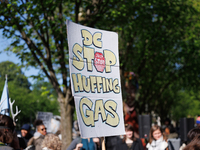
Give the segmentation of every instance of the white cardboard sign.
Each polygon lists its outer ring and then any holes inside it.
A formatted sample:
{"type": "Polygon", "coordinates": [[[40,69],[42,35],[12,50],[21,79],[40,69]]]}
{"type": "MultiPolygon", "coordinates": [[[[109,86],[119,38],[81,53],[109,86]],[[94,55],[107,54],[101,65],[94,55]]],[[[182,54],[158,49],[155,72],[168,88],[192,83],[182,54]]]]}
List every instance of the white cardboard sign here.
{"type": "Polygon", "coordinates": [[[69,55],[70,77],[71,83],[72,93],[74,97],[78,120],[81,136],[86,138],[93,137],[99,137],[119,135],[125,134],[124,125],[122,105],[121,87],[119,67],[118,40],[118,34],[114,32],[107,31],[91,28],[67,21],[67,31],[68,37],[69,55]]]}
{"type": "Polygon", "coordinates": [[[51,133],[51,120],[53,117],[53,113],[49,112],[39,112],[38,111],[37,116],[36,118],[42,120],[43,122],[43,123],[47,129],[48,134],[50,131],[51,133]]]}

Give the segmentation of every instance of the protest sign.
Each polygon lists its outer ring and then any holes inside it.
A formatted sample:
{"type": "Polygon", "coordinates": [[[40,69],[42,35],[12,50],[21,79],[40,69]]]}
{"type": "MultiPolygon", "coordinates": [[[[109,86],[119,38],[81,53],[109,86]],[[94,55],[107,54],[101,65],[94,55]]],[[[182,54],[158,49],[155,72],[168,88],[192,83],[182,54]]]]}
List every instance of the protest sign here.
{"type": "Polygon", "coordinates": [[[74,97],[78,120],[81,136],[86,138],[93,137],[98,137],[120,135],[125,134],[124,128],[124,124],[122,106],[121,86],[119,69],[118,44],[118,34],[114,32],[107,31],[91,28],[67,21],[68,47],[69,45],[69,59],[70,77],[71,83],[72,93],[74,97]]]}

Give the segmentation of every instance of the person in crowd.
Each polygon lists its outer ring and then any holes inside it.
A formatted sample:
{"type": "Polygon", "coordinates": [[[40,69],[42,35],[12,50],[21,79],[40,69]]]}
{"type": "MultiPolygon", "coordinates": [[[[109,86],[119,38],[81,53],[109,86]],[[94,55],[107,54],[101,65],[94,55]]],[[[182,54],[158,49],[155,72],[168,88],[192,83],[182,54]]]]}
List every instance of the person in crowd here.
{"type": "Polygon", "coordinates": [[[144,150],[141,140],[134,137],[134,130],[133,126],[129,124],[125,124],[125,130],[126,134],[122,140],[120,140],[116,146],[116,150],[144,150]]]}
{"type": "Polygon", "coordinates": [[[76,146],[75,150],[81,150],[79,149],[84,150],[98,150],[100,145],[99,140],[99,138],[81,138],[81,143],[78,143],[76,146]]]}
{"type": "Polygon", "coordinates": [[[73,149],[77,150],[81,150],[79,149],[86,150],[99,150],[100,148],[100,142],[99,138],[83,138],[77,137],[77,138],[73,140],[67,149],[68,150],[75,150],[73,149]]]}
{"type": "Polygon", "coordinates": [[[19,140],[15,131],[14,130],[15,128],[12,118],[8,116],[0,114],[0,149],[5,150],[20,150],[19,140]],[[7,145],[9,144],[10,146],[7,145]]]}
{"type": "Polygon", "coordinates": [[[198,116],[196,120],[196,126],[199,127],[200,127],[200,116],[198,116]]]}
{"type": "Polygon", "coordinates": [[[178,136],[177,132],[176,131],[176,130],[171,122],[171,119],[167,118],[166,117],[163,128],[166,136],[168,138],[177,138],[178,136]]]}
{"type": "Polygon", "coordinates": [[[168,150],[168,144],[167,140],[165,136],[163,136],[163,133],[161,127],[157,125],[155,125],[151,127],[149,135],[149,141],[146,147],[149,150],[168,150]]]}
{"type": "Polygon", "coordinates": [[[46,125],[44,125],[42,120],[36,120],[34,124],[35,124],[37,130],[34,134],[34,135],[29,141],[27,144],[27,146],[34,146],[36,150],[42,150],[41,144],[42,144],[43,139],[44,139],[46,134],[48,133],[46,132],[47,130],[45,126],[46,125]]]}
{"type": "Polygon", "coordinates": [[[55,150],[61,150],[62,144],[61,139],[60,141],[59,137],[54,134],[49,134],[47,135],[46,135],[42,143],[42,150],[50,150],[48,149],[55,150]]]}
{"type": "Polygon", "coordinates": [[[196,127],[192,129],[188,132],[187,137],[191,140],[192,140],[198,135],[200,135],[200,127],[196,126],[198,127],[196,127]]]}
{"type": "MultiPolygon", "coordinates": [[[[199,128],[198,126],[194,128],[189,131],[187,135],[188,138],[191,142],[196,136],[200,135],[200,126],[199,128]]],[[[179,149],[179,150],[183,150],[186,146],[186,145],[184,142],[179,149]]]]}
{"type": "Polygon", "coordinates": [[[134,130],[134,137],[139,138],[139,127],[137,115],[135,110],[134,103],[133,101],[129,100],[127,103],[123,102],[123,106],[124,118],[125,124],[129,124],[133,126],[134,130]]]}
{"type": "Polygon", "coordinates": [[[23,149],[27,147],[27,144],[29,140],[34,136],[30,133],[31,127],[29,124],[24,124],[21,128],[21,133],[22,134],[18,135],[20,143],[22,143],[19,145],[25,145],[23,146],[19,146],[22,147],[23,149]]]}
{"type": "Polygon", "coordinates": [[[200,141],[199,143],[200,139],[200,135],[198,135],[184,148],[182,149],[185,150],[200,150],[200,141]]]}
{"type": "Polygon", "coordinates": [[[78,137],[80,137],[80,133],[79,129],[78,122],[76,119],[73,123],[73,127],[72,131],[73,135],[72,133],[72,138],[75,139],[78,137]]]}
{"type": "Polygon", "coordinates": [[[71,143],[67,149],[68,150],[81,150],[79,149],[86,150],[99,150],[100,148],[100,139],[98,138],[82,138],[81,139],[79,130],[78,126],[78,122],[76,121],[74,124],[76,128],[76,137],[71,143]]]}
{"type": "Polygon", "coordinates": [[[116,150],[116,145],[119,141],[120,140],[120,136],[108,136],[106,137],[105,138],[105,142],[106,140],[105,144],[106,150],[116,150]]]}

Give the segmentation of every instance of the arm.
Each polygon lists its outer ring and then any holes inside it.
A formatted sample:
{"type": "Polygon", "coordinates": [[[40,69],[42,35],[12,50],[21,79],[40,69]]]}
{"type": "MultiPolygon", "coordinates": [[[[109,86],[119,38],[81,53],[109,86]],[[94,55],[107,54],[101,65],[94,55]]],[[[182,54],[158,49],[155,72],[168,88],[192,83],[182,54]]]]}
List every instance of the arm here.
{"type": "Polygon", "coordinates": [[[100,149],[101,143],[100,144],[100,139],[98,138],[93,138],[93,142],[95,143],[95,149],[98,149],[96,150],[100,149]]]}
{"type": "Polygon", "coordinates": [[[74,150],[75,149],[77,144],[81,142],[79,142],[80,140],[80,138],[77,138],[73,140],[67,149],[68,150],[74,150]]]}
{"type": "Polygon", "coordinates": [[[77,147],[73,150],[80,150],[83,146],[83,144],[81,143],[79,143],[75,146],[77,147]]]}

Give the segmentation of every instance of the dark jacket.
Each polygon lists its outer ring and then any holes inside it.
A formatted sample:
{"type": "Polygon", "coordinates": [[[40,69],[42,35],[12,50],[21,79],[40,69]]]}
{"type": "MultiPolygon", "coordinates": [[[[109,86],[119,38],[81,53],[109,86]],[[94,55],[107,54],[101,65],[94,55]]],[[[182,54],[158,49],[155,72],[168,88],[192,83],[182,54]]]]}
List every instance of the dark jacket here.
{"type": "Polygon", "coordinates": [[[116,150],[116,146],[119,141],[121,141],[120,137],[118,136],[107,136],[109,137],[105,137],[105,139],[106,143],[105,141],[106,150],[116,150]]]}
{"type": "MultiPolygon", "coordinates": [[[[144,150],[142,143],[140,139],[136,139],[136,141],[134,141],[131,147],[131,150],[144,150]]],[[[126,143],[121,140],[122,141],[118,141],[120,142],[116,145],[116,150],[128,150],[128,147],[126,143]]]]}
{"type": "Polygon", "coordinates": [[[29,140],[33,137],[33,135],[29,133],[27,133],[26,137],[22,137],[21,133],[17,135],[19,140],[20,147],[24,149],[27,147],[27,144],[29,140]]]}

